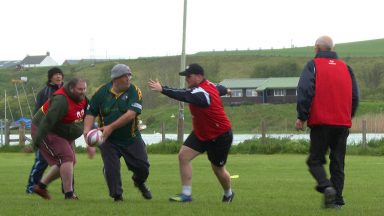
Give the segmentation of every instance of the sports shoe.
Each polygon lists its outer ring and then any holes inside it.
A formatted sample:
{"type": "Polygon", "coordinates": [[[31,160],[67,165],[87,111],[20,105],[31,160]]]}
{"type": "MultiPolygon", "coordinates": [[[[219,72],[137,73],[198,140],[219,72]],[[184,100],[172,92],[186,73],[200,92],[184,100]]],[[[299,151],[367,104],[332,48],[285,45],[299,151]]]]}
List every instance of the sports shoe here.
{"type": "Polygon", "coordinates": [[[78,196],[74,194],[73,193],[72,197],[65,197],[65,200],[79,200],[78,196]]]}
{"type": "Polygon", "coordinates": [[[115,196],[114,199],[115,202],[119,202],[123,201],[123,199],[122,195],[117,195],[119,196],[115,196]]]}
{"type": "Polygon", "coordinates": [[[190,196],[183,194],[177,194],[169,198],[169,201],[174,202],[191,202],[192,200],[192,196],[190,196]]]}
{"type": "Polygon", "coordinates": [[[34,185],[33,188],[33,192],[37,194],[43,198],[44,199],[50,200],[51,198],[51,197],[46,189],[42,189],[40,186],[36,185],[34,185]]]}
{"type": "Polygon", "coordinates": [[[135,183],[134,185],[138,188],[144,198],[148,200],[152,199],[152,195],[149,189],[145,184],[146,183],[138,184],[135,183]]]}
{"type": "Polygon", "coordinates": [[[233,198],[234,198],[235,194],[236,193],[232,192],[231,196],[227,197],[224,195],[222,199],[223,204],[224,203],[228,203],[232,202],[233,198]]]}
{"type": "Polygon", "coordinates": [[[332,187],[331,186],[326,188],[325,187],[324,194],[324,208],[335,208],[336,204],[335,206],[336,190],[332,187]]]}

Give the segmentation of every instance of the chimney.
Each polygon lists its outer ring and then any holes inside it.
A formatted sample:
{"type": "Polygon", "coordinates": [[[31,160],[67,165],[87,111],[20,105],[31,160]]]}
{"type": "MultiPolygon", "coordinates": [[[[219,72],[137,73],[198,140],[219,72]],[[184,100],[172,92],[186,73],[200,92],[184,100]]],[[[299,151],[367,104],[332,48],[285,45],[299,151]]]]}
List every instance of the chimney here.
{"type": "Polygon", "coordinates": [[[46,56],[50,56],[50,52],[48,50],[46,53],[46,56]]]}

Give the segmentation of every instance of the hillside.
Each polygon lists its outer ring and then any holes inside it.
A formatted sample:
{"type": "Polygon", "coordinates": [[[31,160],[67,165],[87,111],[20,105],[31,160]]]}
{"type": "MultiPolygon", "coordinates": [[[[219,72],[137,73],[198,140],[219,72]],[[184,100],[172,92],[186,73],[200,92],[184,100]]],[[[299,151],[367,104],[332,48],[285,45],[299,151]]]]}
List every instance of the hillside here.
{"type": "MultiPolygon", "coordinates": [[[[247,54],[239,55],[240,51],[232,52],[203,52],[187,56],[187,63],[198,62],[204,67],[207,73],[207,78],[217,83],[224,79],[258,77],[293,76],[299,76],[304,65],[313,55],[309,51],[313,52],[312,48],[298,48],[274,50],[277,54],[270,56],[261,52],[268,53],[268,50],[260,51],[241,51],[247,54]],[[300,54],[308,49],[307,57],[300,54]]],[[[109,81],[110,71],[114,64],[119,63],[129,64],[133,72],[133,82],[141,88],[144,98],[144,108],[149,109],[163,107],[177,107],[177,103],[161,95],[150,92],[146,85],[148,79],[158,79],[164,84],[177,87],[180,81],[178,74],[180,67],[180,56],[168,56],[166,57],[142,58],[126,60],[117,60],[91,65],[87,64],[72,66],[61,66],[67,79],[74,76],[79,76],[86,79],[88,83],[88,97],[92,95],[100,85],[109,81]]],[[[384,58],[373,54],[384,50],[384,39],[374,40],[335,45],[337,52],[340,48],[339,56],[343,59],[353,68],[359,83],[361,95],[364,100],[379,101],[384,100],[384,58]],[[348,53],[351,55],[342,55],[348,53]]],[[[0,93],[0,119],[4,118],[4,93],[6,89],[10,105],[7,109],[9,119],[11,109],[15,119],[21,116],[21,112],[19,108],[19,102],[16,96],[18,90],[20,102],[24,116],[29,116],[28,103],[33,110],[34,102],[34,96],[42,87],[47,79],[47,68],[34,68],[18,72],[14,69],[0,69],[0,89],[4,90],[0,93]],[[29,81],[21,85],[14,85],[11,81],[20,79],[20,77],[27,77],[29,81]]]]}
{"type": "MultiPolygon", "coordinates": [[[[361,41],[355,42],[335,44],[335,49],[341,57],[384,57],[384,39],[376,39],[374,40],[361,41]]],[[[312,46],[308,46],[306,47],[300,47],[279,49],[257,50],[246,50],[224,51],[204,52],[200,52],[196,54],[205,56],[210,55],[222,55],[226,56],[231,55],[246,55],[269,56],[278,56],[301,57],[313,57],[314,47],[312,46]]]]}

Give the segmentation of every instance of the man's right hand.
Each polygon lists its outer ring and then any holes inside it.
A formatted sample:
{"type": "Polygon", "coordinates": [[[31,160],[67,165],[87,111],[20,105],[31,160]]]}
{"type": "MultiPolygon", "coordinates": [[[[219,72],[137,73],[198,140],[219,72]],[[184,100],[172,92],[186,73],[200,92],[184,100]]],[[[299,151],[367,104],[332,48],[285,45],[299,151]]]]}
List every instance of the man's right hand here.
{"type": "Polygon", "coordinates": [[[89,159],[93,159],[93,158],[96,153],[96,149],[97,148],[93,147],[87,145],[87,151],[88,157],[89,159]]]}

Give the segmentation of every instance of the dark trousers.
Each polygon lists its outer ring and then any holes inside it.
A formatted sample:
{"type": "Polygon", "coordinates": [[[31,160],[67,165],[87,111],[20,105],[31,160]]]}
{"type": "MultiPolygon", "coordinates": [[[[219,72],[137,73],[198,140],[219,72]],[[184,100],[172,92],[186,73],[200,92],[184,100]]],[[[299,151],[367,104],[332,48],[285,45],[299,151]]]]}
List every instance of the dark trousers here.
{"type": "Polygon", "coordinates": [[[342,194],[344,185],[344,166],[347,140],[349,133],[349,128],[345,127],[331,126],[317,126],[311,128],[310,137],[310,149],[309,156],[307,160],[307,164],[310,172],[317,182],[316,190],[322,193],[326,187],[333,186],[337,192],[336,197],[336,204],[343,205],[344,203],[342,194]],[[324,166],[326,160],[325,156],[329,148],[330,152],[329,157],[330,161],[329,168],[331,178],[328,180],[324,166]]]}
{"type": "Polygon", "coordinates": [[[100,147],[102,157],[104,165],[103,172],[104,170],[104,176],[106,180],[109,191],[109,195],[114,198],[114,197],[121,196],[123,192],[122,185],[121,174],[120,167],[121,169],[120,158],[123,157],[127,168],[133,172],[132,178],[135,184],[143,184],[147,179],[149,175],[149,165],[148,158],[144,141],[140,138],[137,138],[134,143],[123,146],[115,145],[108,141],[104,142],[100,147]]]}
{"type": "Polygon", "coordinates": [[[31,193],[33,192],[32,187],[33,189],[33,185],[37,184],[41,179],[43,175],[44,172],[48,166],[48,164],[44,158],[43,157],[39,150],[38,149],[35,153],[35,158],[34,163],[30,172],[27,185],[26,191],[27,193],[31,193]]]}

